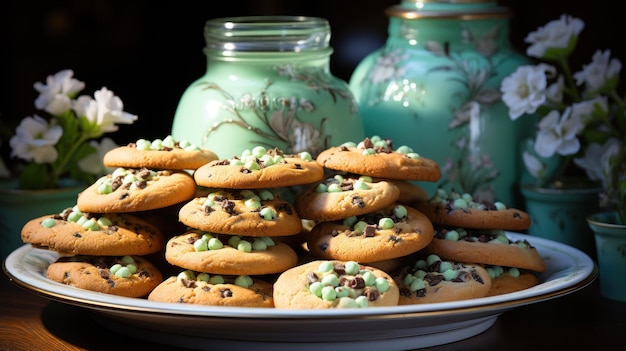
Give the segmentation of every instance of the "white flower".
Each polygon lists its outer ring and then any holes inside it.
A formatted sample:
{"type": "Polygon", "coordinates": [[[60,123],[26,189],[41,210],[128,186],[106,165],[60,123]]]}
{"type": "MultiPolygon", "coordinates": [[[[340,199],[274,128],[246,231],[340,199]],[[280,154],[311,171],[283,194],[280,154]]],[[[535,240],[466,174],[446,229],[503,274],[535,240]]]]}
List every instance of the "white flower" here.
{"type": "Polygon", "coordinates": [[[36,114],[32,117],[27,117],[22,120],[16,129],[16,134],[10,139],[11,153],[11,157],[17,157],[29,161],[33,161],[38,164],[54,162],[58,158],[58,153],[55,146],[61,137],[63,133],[62,127],[53,123],[49,124],[46,120],[36,114]]]}
{"type": "Polygon", "coordinates": [[[105,133],[119,130],[116,123],[132,124],[137,118],[137,116],[123,111],[123,104],[120,98],[114,95],[114,93],[105,87],[94,93],[95,100],[88,96],[81,96],[76,99],[73,107],[78,116],[84,117],[93,125],[98,127],[100,132],[105,133]]]}
{"type": "Polygon", "coordinates": [[[525,42],[531,44],[526,51],[527,55],[539,58],[550,57],[549,53],[550,49],[571,50],[570,47],[574,46],[577,37],[584,27],[584,22],[577,18],[573,18],[572,16],[563,14],[559,19],[548,22],[545,26],[538,28],[537,31],[529,33],[525,39],[525,42]]]}
{"type": "Polygon", "coordinates": [[[621,142],[615,138],[611,138],[602,145],[595,143],[590,144],[586,150],[583,157],[574,159],[575,164],[585,171],[589,179],[593,181],[602,181],[604,184],[605,178],[603,173],[608,165],[608,159],[611,154],[615,152],[614,148],[618,148],[621,146],[621,142]]]}
{"type": "Polygon", "coordinates": [[[85,83],[72,78],[73,74],[73,70],[63,70],[53,75],[49,75],[46,80],[46,84],[39,82],[34,83],[34,87],[40,94],[35,101],[36,108],[43,110],[53,115],[57,116],[67,111],[71,108],[71,98],[85,87],[85,83]]]}
{"type": "Polygon", "coordinates": [[[524,151],[522,155],[525,166],[529,173],[535,178],[542,178],[545,170],[545,165],[535,156],[528,152],[524,151]]]}
{"type": "Polygon", "coordinates": [[[104,155],[109,151],[119,146],[110,138],[106,137],[101,140],[100,144],[94,140],[90,141],[90,145],[96,149],[96,153],[93,153],[82,159],[78,161],[78,167],[83,171],[90,174],[99,175],[110,173],[114,172],[115,168],[107,167],[104,166],[103,161],[104,155]]]}
{"type": "Polygon", "coordinates": [[[621,62],[617,59],[610,59],[610,50],[602,51],[599,50],[594,53],[591,63],[583,66],[582,71],[577,72],[573,75],[578,86],[585,84],[585,90],[589,92],[595,92],[601,89],[609,80],[614,79],[618,76],[621,70],[621,62]]]}
{"type": "Polygon", "coordinates": [[[552,156],[556,153],[563,156],[575,154],[580,148],[580,142],[577,137],[578,133],[583,130],[584,126],[581,120],[571,113],[572,109],[568,107],[561,116],[557,110],[553,110],[541,120],[538,126],[539,130],[537,134],[535,145],[535,150],[539,156],[547,158],[552,156]]]}
{"type": "Polygon", "coordinates": [[[548,65],[541,64],[536,66],[527,65],[518,67],[516,71],[512,74],[503,79],[501,87],[502,99],[509,109],[509,115],[512,120],[515,120],[523,114],[533,114],[546,100],[545,90],[547,86],[547,80],[546,73],[549,69],[548,65]]]}
{"type": "Polygon", "coordinates": [[[624,185],[623,183],[624,179],[617,175],[617,179],[613,179],[615,176],[612,171],[616,171],[621,174],[620,168],[624,167],[624,145],[622,141],[615,138],[611,138],[603,146],[604,150],[600,159],[602,171],[602,181],[604,189],[610,192],[614,191],[617,192],[624,193],[624,185]]]}
{"type": "Polygon", "coordinates": [[[553,103],[559,104],[563,101],[565,85],[565,81],[563,76],[559,75],[556,81],[552,84],[546,89],[546,94],[547,100],[553,103]]]}
{"type": "Polygon", "coordinates": [[[593,113],[597,107],[601,109],[604,115],[608,114],[608,102],[606,96],[597,96],[590,100],[586,100],[581,102],[572,104],[572,117],[580,120],[583,125],[584,125],[593,118],[593,113]]]}

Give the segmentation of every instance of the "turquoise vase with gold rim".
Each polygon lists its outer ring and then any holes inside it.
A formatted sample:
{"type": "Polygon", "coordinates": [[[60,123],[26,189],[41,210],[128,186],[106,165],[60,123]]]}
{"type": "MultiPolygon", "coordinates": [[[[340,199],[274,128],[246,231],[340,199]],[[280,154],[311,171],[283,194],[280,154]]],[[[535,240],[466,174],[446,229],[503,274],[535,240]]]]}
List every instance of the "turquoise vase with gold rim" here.
{"type": "Polygon", "coordinates": [[[512,48],[509,42],[509,21],[512,14],[510,10],[490,0],[405,0],[385,10],[389,20],[387,41],[384,46],[366,56],[354,71],[349,83],[358,103],[366,134],[377,134],[391,137],[396,145],[408,145],[417,152],[436,161],[442,167],[443,177],[438,183],[419,183],[432,195],[438,186],[472,194],[476,200],[501,201],[510,206],[518,206],[520,202],[518,181],[522,168],[519,149],[520,140],[531,135],[534,129],[534,122],[531,118],[512,121],[508,116],[508,110],[501,100],[500,86],[502,79],[513,72],[520,66],[529,62],[527,58],[512,48]]]}

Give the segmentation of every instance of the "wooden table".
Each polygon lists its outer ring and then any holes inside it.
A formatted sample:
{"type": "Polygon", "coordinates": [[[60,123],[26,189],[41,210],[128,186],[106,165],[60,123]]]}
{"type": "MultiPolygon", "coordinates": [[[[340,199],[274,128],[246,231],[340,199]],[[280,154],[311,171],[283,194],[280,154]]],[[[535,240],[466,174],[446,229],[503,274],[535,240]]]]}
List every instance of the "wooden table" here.
{"type": "MultiPolygon", "coordinates": [[[[449,344],[431,348],[429,350],[534,350],[626,350],[626,303],[606,299],[600,296],[597,280],[589,286],[572,294],[518,308],[505,312],[490,329],[472,338],[449,344]]],[[[135,339],[110,331],[92,320],[92,313],[87,309],[44,298],[22,288],[8,279],[4,274],[0,274],[0,350],[24,351],[37,350],[133,350],[137,349],[154,351],[179,349],[135,339]]]]}

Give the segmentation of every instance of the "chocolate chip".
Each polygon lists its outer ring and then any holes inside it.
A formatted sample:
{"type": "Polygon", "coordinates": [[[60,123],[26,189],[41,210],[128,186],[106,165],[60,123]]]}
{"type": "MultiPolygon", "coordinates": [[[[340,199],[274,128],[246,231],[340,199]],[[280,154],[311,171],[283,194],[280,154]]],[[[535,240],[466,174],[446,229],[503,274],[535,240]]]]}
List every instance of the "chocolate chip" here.
{"type": "Polygon", "coordinates": [[[364,236],[367,237],[371,237],[375,236],[377,228],[377,226],[372,224],[367,224],[369,225],[366,225],[363,231],[364,236]]]}
{"type": "Polygon", "coordinates": [[[359,208],[364,208],[366,205],[364,201],[361,197],[357,196],[353,196],[352,200],[352,204],[356,205],[359,208]]]}
{"type": "Polygon", "coordinates": [[[380,298],[380,293],[377,289],[370,287],[366,287],[368,288],[365,288],[362,294],[367,297],[367,300],[371,302],[374,301],[378,300],[379,296],[380,298]]]}
{"type": "Polygon", "coordinates": [[[440,283],[440,282],[444,281],[444,277],[441,275],[437,275],[428,273],[424,278],[424,280],[428,282],[430,286],[434,286],[440,283]]]}

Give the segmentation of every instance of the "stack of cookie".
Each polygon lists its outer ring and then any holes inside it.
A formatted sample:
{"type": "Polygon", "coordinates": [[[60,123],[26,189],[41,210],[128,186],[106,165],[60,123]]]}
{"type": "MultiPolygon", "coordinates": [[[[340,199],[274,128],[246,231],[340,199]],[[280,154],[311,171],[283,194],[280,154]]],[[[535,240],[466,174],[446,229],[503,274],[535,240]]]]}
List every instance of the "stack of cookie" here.
{"type": "Polygon", "coordinates": [[[194,179],[201,190],[197,196],[185,204],[179,211],[179,220],[190,229],[185,233],[171,238],[166,245],[165,258],[169,263],[185,270],[178,275],[168,278],[149,295],[149,300],[219,305],[273,307],[272,284],[263,280],[264,276],[281,273],[297,264],[299,257],[292,247],[273,238],[299,235],[302,229],[302,221],[291,203],[280,196],[281,188],[313,183],[323,178],[323,169],[307,152],[288,156],[278,149],[268,149],[259,146],[232,158],[210,162],[195,170],[194,179]]]}
{"type": "Polygon", "coordinates": [[[528,229],[531,222],[527,213],[516,208],[508,208],[505,204],[498,202],[493,203],[475,202],[470,194],[460,194],[452,190],[448,192],[439,188],[437,192],[430,200],[416,203],[413,205],[425,214],[434,224],[435,234],[432,241],[424,251],[438,256],[444,259],[484,266],[489,273],[492,281],[491,287],[485,296],[492,296],[522,290],[538,284],[536,273],[546,271],[546,264],[535,248],[527,240],[515,241],[508,239],[506,231],[522,231],[528,229]]]}
{"type": "Polygon", "coordinates": [[[434,234],[432,224],[426,216],[409,205],[399,202],[401,191],[398,184],[410,181],[437,181],[440,177],[440,169],[434,161],[416,154],[409,148],[404,146],[394,149],[390,140],[374,136],[357,143],[348,143],[321,151],[316,160],[332,173],[329,177],[305,190],[295,201],[296,208],[302,217],[316,222],[307,237],[306,245],[312,256],[316,258],[373,264],[401,258],[424,248],[429,244],[434,234]]]}
{"type": "Polygon", "coordinates": [[[183,170],[196,168],[218,157],[211,152],[184,142],[177,142],[169,136],[162,140],[148,141],[143,139],[131,144],[114,149],[105,155],[104,164],[108,167],[118,167],[114,172],[102,177],[77,195],[77,205],[58,214],[45,216],[29,221],[22,229],[22,240],[33,245],[58,251],[62,258],[48,266],[47,278],[66,284],[89,290],[130,297],[145,297],[162,279],[162,273],[146,256],[160,252],[164,249],[165,238],[161,225],[156,225],[146,216],[150,211],[167,207],[187,200],[195,194],[196,186],[192,177],[183,170]]]}

